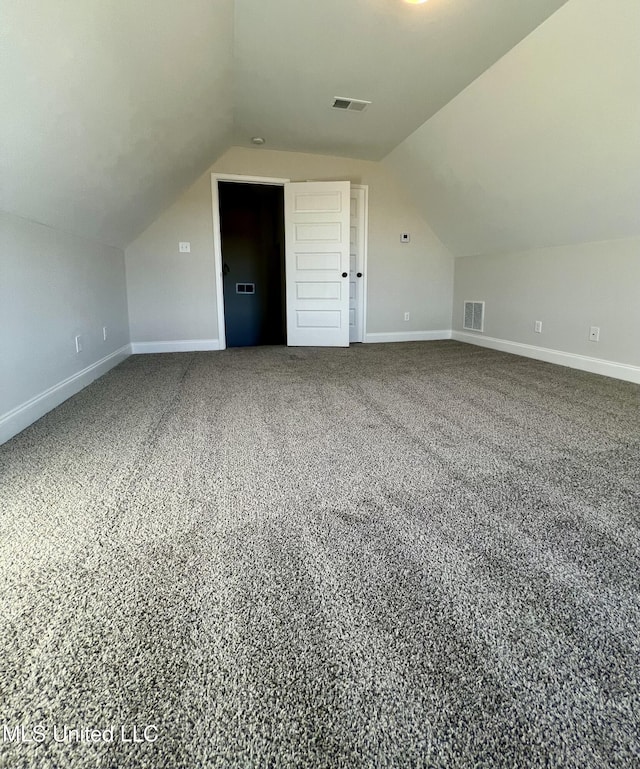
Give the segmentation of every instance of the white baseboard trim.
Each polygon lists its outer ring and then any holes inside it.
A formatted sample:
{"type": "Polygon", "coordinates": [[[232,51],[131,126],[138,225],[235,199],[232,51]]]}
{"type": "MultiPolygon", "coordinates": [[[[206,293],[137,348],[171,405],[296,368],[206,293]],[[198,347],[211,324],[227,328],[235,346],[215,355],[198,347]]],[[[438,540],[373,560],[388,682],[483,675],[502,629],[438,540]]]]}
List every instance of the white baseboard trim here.
{"type": "Polygon", "coordinates": [[[220,344],[218,339],[200,339],[196,340],[157,341],[153,342],[131,342],[132,354],[166,353],[177,352],[208,351],[220,350],[220,344]]]}
{"type": "Polygon", "coordinates": [[[40,418],[127,358],[132,353],[128,344],[117,350],[20,405],[0,417],[0,444],[4,443],[40,418]]]}
{"type": "Polygon", "coordinates": [[[434,331],[416,331],[394,332],[367,333],[364,338],[365,343],[409,342],[410,341],[430,341],[451,339],[451,330],[436,330],[434,331]]]}
{"type": "Polygon", "coordinates": [[[602,359],[527,344],[462,332],[454,331],[451,337],[455,340],[556,364],[610,377],[640,384],[640,366],[619,363],[602,359]]]}

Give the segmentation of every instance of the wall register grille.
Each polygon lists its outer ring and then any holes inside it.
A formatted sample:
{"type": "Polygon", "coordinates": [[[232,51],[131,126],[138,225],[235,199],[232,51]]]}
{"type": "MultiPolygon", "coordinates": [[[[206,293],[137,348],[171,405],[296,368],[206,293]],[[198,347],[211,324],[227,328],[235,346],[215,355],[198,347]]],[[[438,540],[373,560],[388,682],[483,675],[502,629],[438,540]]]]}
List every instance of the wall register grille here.
{"type": "Polygon", "coordinates": [[[480,332],[483,332],[484,328],[484,313],[485,301],[464,301],[464,311],[463,328],[466,330],[472,330],[480,332]]]}

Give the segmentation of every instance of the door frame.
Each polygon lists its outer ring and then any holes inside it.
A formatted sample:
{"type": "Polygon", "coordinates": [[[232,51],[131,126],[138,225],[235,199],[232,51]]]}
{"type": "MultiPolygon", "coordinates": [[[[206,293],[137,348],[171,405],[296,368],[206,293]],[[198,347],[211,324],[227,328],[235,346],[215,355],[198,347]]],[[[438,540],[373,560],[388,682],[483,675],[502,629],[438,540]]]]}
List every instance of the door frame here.
{"type": "Polygon", "coordinates": [[[221,236],[221,224],[220,219],[218,182],[222,181],[257,185],[280,186],[284,188],[284,185],[290,181],[289,179],[270,177],[263,177],[217,173],[211,173],[212,206],[214,263],[216,282],[216,298],[219,350],[226,349],[226,329],[224,305],[223,280],[223,266],[221,236]]]}

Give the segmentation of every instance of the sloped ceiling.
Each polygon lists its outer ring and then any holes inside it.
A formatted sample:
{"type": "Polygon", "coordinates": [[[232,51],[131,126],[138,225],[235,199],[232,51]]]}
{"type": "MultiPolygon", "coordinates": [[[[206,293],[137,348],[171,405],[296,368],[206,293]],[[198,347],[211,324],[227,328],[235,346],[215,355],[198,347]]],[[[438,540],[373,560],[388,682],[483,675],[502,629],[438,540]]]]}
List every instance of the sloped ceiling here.
{"type": "Polygon", "coordinates": [[[384,161],[402,177],[438,237],[457,256],[513,252],[553,246],[640,236],[640,3],[636,0],[571,0],[397,147],[384,161]]]}
{"type": "Polygon", "coordinates": [[[272,148],[379,160],[562,5],[566,0],[432,0],[422,5],[409,5],[401,0],[281,0],[235,0],[235,24],[236,144],[246,145],[252,135],[264,135],[272,148]],[[364,113],[340,112],[329,108],[335,95],[369,100],[373,103],[364,113]]]}
{"type": "Polygon", "coordinates": [[[114,245],[126,245],[144,226],[152,221],[198,173],[230,145],[232,128],[233,0],[189,0],[185,2],[154,0],[3,0],[0,26],[2,52],[0,140],[1,147],[0,209],[114,245]]]}
{"type": "Polygon", "coordinates": [[[235,0],[2,0],[2,20],[0,206],[3,210],[115,245],[126,245],[231,144],[247,145],[252,135],[265,135],[268,147],[375,159],[386,154],[565,2],[561,0],[433,0],[414,7],[397,0],[235,0]],[[328,106],[335,95],[373,100],[370,110],[361,114],[336,112],[328,106]]]}

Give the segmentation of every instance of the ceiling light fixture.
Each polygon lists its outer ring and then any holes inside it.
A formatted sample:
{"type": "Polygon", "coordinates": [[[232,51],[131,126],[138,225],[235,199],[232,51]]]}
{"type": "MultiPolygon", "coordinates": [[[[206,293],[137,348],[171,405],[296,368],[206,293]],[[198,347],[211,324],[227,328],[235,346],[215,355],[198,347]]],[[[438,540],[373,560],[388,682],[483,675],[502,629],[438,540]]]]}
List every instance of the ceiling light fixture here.
{"type": "Polygon", "coordinates": [[[265,140],[264,138],[259,136],[254,136],[256,137],[252,137],[251,142],[255,145],[261,145],[265,144],[265,140]]]}
{"type": "Polygon", "coordinates": [[[411,4],[421,4],[427,2],[427,0],[405,0],[406,3],[411,4]]]}

